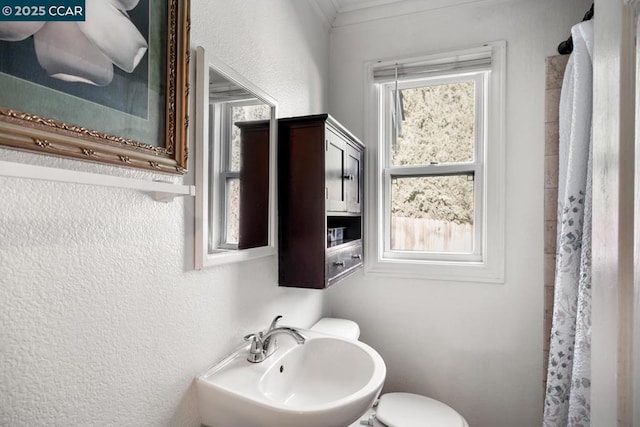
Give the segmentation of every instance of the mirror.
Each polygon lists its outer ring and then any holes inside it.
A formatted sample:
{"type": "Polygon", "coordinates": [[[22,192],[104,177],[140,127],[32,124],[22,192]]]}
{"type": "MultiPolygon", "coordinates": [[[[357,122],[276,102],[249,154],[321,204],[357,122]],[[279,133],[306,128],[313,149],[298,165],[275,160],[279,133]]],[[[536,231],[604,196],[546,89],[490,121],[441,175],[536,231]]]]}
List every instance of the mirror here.
{"type": "Polygon", "coordinates": [[[199,269],[211,265],[240,261],[275,254],[275,171],[276,101],[230,67],[208,54],[201,46],[196,51],[196,217],[196,245],[195,268],[199,269]]]}

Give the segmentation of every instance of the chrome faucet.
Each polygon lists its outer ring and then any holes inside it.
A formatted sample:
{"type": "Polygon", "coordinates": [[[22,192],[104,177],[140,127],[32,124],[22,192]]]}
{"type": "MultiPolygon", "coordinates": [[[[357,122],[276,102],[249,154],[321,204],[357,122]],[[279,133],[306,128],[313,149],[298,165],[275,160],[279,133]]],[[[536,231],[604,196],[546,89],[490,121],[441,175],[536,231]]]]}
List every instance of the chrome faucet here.
{"type": "Polygon", "coordinates": [[[276,316],[268,329],[265,333],[261,332],[254,334],[249,334],[244,337],[245,341],[251,341],[249,353],[247,360],[253,363],[258,363],[263,361],[277,350],[278,347],[276,335],[285,334],[290,336],[295,339],[298,344],[305,344],[306,338],[298,331],[291,327],[278,327],[277,324],[278,320],[282,318],[282,316],[276,316]]]}

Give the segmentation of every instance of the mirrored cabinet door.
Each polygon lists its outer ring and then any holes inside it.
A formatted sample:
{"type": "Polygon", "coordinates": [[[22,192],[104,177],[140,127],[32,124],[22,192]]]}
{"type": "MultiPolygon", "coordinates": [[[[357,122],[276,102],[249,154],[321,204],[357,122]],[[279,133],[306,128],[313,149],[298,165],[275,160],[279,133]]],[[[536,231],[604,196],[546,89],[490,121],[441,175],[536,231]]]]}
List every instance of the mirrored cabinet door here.
{"type": "Polygon", "coordinates": [[[264,160],[269,158],[269,144],[270,124],[269,120],[238,121],[234,124],[240,129],[240,163],[238,204],[237,209],[239,214],[237,219],[238,239],[238,249],[249,249],[268,245],[269,215],[269,163],[264,160]]]}

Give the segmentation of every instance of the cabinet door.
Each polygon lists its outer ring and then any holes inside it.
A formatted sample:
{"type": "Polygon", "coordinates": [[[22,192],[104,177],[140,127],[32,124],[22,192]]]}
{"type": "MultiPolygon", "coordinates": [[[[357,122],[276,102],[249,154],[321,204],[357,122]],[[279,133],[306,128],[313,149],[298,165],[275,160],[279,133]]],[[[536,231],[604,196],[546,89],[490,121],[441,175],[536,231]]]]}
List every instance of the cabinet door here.
{"type": "Polygon", "coordinates": [[[331,131],[327,130],[325,134],[325,167],[326,179],[326,207],[327,211],[342,212],[346,211],[346,192],[344,176],[345,172],[345,163],[347,146],[345,142],[331,131]]]}
{"type": "Polygon", "coordinates": [[[346,187],[347,209],[348,212],[359,213],[361,212],[361,206],[362,188],[361,184],[362,174],[362,151],[350,145],[347,145],[346,156],[346,162],[345,173],[343,177],[346,187]]]}

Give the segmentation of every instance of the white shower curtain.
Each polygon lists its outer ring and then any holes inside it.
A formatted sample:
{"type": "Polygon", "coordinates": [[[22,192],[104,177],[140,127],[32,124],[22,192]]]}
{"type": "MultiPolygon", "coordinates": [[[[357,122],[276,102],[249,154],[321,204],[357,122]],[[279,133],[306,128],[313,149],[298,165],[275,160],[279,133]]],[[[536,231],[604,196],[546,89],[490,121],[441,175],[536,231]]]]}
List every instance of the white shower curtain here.
{"type": "Polygon", "coordinates": [[[585,21],[572,28],[574,48],[566,68],[561,94],[560,107],[560,126],[557,239],[554,306],[544,410],[543,427],[588,427],[590,422],[591,264],[591,189],[592,171],[591,162],[593,93],[592,84],[593,21],[585,21]]]}

